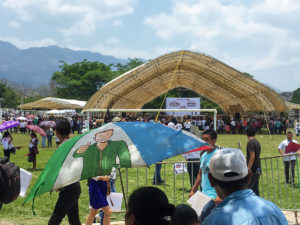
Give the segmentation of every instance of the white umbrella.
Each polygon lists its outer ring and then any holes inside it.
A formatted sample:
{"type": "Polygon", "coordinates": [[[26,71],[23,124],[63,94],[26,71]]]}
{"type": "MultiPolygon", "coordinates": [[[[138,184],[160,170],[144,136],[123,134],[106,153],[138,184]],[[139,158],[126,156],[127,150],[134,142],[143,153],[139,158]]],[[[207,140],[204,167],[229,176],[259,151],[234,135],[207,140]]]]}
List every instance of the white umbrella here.
{"type": "Polygon", "coordinates": [[[17,120],[21,120],[22,121],[27,120],[27,118],[23,117],[18,117],[17,120]]]}

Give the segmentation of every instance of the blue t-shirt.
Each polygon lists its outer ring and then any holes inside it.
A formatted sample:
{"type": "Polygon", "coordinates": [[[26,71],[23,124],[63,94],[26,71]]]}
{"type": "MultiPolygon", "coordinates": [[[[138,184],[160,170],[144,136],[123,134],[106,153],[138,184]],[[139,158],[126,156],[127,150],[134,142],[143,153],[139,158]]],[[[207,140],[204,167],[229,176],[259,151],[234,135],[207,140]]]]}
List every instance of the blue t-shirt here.
{"type": "Polygon", "coordinates": [[[215,199],[217,195],[217,194],[214,187],[211,186],[209,181],[208,176],[209,170],[210,160],[216,149],[209,153],[205,152],[202,156],[200,160],[200,168],[202,172],[201,182],[202,192],[209,197],[215,199]]]}
{"type": "Polygon", "coordinates": [[[228,225],[226,224],[235,225],[289,225],[285,217],[279,208],[273,203],[257,196],[254,193],[251,189],[246,189],[244,190],[240,190],[230,194],[204,219],[202,225],[208,225],[212,224],[217,225],[228,225]]]}

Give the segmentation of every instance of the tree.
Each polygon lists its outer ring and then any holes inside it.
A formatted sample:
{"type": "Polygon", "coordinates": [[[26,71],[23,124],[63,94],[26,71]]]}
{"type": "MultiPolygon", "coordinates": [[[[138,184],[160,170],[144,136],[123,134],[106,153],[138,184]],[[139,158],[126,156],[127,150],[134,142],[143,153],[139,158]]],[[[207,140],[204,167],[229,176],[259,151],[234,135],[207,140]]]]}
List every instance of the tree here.
{"type": "Polygon", "coordinates": [[[243,74],[248,77],[253,78],[254,76],[246,72],[243,73],[243,74]]]}
{"type": "Polygon", "coordinates": [[[291,100],[292,103],[300,104],[300,88],[299,88],[293,92],[291,100]]]}
{"type": "Polygon", "coordinates": [[[117,68],[118,74],[118,75],[122,74],[135,68],[144,63],[141,59],[137,58],[132,58],[134,59],[129,58],[129,62],[127,64],[123,65],[119,63],[115,65],[116,70],[117,68]]]}
{"type": "Polygon", "coordinates": [[[98,62],[90,62],[86,60],[70,65],[62,61],[63,65],[60,65],[61,71],[54,72],[52,79],[57,84],[55,89],[57,97],[73,99],[87,100],[98,90],[106,83],[115,77],[116,75],[111,68],[112,65],[106,65],[102,63],[98,62]]]}
{"type": "Polygon", "coordinates": [[[0,98],[2,98],[1,105],[2,108],[16,108],[17,104],[18,106],[20,102],[17,100],[19,99],[17,95],[14,90],[5,83],[4,82],[0,82],[0,98]]]}

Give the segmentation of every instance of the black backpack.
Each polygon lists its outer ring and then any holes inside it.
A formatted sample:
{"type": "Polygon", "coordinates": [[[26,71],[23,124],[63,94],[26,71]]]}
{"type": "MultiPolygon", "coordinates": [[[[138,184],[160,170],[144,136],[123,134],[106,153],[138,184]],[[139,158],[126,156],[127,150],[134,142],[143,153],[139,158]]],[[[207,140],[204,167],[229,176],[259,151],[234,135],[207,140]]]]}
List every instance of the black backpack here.
{"type": "Polygon", "coordinates": [[[20,191],[20,168],[13,163],[8,161],[8,157],[3,157],[5,158],[0,158],[0,203],[2,203],[6,204],[10,203],[18,198],[20,191]]]}

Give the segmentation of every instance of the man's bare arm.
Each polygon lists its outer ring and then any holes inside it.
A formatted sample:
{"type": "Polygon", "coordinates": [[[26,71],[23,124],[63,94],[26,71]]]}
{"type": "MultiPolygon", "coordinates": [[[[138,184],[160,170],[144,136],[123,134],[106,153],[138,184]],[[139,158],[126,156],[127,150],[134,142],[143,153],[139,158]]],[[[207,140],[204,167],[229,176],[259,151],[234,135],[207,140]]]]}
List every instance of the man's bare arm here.
{"type": "Polygon", "coordinates": [[[193,194],[194,196],[194,194],[198,188],[201,183],[202,174],[202,170],[200,169],[194,184],[192,188],[190,194],[189,192],[188,198],[190,198],[193,194]]]}

